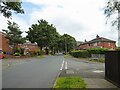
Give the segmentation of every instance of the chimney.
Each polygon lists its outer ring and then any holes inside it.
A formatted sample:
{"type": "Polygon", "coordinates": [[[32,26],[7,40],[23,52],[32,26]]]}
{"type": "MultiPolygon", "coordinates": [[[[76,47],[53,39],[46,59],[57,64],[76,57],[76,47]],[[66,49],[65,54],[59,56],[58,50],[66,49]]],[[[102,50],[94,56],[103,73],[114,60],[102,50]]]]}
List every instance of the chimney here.
{"type": "Polygon", "coordinates": [[[99,36],[98,33],[96,37],[98,40],[99,36]]]}

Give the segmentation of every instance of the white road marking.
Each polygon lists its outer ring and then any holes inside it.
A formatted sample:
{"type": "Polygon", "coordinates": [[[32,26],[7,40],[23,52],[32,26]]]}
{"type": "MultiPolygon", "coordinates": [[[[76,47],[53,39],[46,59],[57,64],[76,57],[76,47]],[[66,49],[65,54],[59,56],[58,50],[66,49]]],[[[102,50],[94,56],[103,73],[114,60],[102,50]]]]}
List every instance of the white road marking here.
{"type": "Polygon", "coordinates": [[[63,60],[60,70],[63,70],[64,64],[65,61],[63,60]]]}
{"type": "Polygon", "coordinates": [[[67,62],[65,62],[65,69],[67,69],[67,62]]]}
{"type": "Polygon", "coordinates": [[[105,72],[100,70],[96,70],[92,72],[96,73],[100,73],[105,72]]]}

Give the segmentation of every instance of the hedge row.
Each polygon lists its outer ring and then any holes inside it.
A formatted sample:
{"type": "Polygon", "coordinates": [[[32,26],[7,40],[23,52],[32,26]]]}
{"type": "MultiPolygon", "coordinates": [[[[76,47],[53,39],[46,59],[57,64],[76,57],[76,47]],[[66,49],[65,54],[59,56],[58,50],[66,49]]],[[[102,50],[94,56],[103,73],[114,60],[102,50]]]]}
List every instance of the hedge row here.
{"type": "Polygon", "coordinates": [[[87,58],[85,57],[90,57],[92,53],[93,54],[104,54],[106,50],[107,52],[108,50],[109,49],[99,48],[91,48],[93,49],[83,50],[75,50],[70,52],[71,55],[78,58],[80,57],[87,58]]]}
{"type": "Polygon", "coordinates": [[[76,50],[78,51],[74,51],[70,52],[71,55],[78,58],[80,57],[87,58],[85,57],[90,57],[90,53],[86,50],[76,50]]]}

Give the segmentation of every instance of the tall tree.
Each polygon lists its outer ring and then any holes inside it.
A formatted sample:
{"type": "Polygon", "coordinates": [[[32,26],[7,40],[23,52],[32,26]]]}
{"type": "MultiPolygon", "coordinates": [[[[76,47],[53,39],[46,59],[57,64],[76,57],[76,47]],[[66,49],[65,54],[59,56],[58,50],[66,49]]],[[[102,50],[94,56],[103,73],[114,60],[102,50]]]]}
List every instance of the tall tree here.
{"type": "Polygon", "coordinates": [[[118,47],[120,47],[120,1],[118,0],[109,0],[107,3],[105,10],[105,13],[107,17],[111,17],[110,16],[115,14],[117,12],[118,13],[118,17],[117,20],[115,20],[113,24],[114,26],[117,21],[118,27],[118,47]]]}
{"type": "Polygon", "coordinates": [[[38,24],[32,24],[31,28],[30,26],[28,33],[27,31],[28,34],[27,37],[29,41],[33,42],[37,42],[38,46],[41,47],[41,51],[43,47],[46,47],[53,48],[53,47],[55,44],[56,38],[58,34],[55,27],[53,27],[53,25],[48,23],[46,20],[40,19],[42,20],[38,20],[38,24]]]}
{"type": "Polygon", "coordinates": [[[3,32],[7,33],[6,34],[6,38],[9,40],[9,44],[12,45],[13,45],[13,49],[15,49],[16,45],[22,43],[26,42],[25,41],[25,38],[22,38],[21,34],[23,33],[21,32],[19,27],[18,24],[17,24],[14,22],[12,22],[8,21],[8,30],[4,30],[3,28],[3,32]]]}
{"type": "Polygon", "coordinates": [[[0,0],[0,4],[1,8],[0,6],[0,11],[3,15],[3,16],[8,18],[12,16],[12,14],[13,10],[15,13],[19,13],[23,14],[24,12],[24,10],[22,8],[21,3],[23,3],[19,1],[21,0],[17,0],[17,2],[11,2],[8,0],[2,0],[1,2],[0,0]]]}
{"type": "Polygon", "coordinates": [[[65,34],[61,36],[58,44],[59,44],[59,46],[60,50],[64,51],[66,53],[74,49],[76,45],[76,41],[75,38],[67,34],[65,34]]]}

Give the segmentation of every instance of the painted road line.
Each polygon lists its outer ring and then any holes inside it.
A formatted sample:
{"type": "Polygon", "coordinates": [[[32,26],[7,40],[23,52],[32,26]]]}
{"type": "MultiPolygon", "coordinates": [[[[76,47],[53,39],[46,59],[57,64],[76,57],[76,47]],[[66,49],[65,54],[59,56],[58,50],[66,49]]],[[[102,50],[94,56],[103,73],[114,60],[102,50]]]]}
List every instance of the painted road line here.
{"type": "Polygon", "coordinates": [[[65,69],[67,69],[67,62],[65,62],[65,69]]]}
{"type": "Polygon", "coordinates": [[[65,61],[63,60],[60,70],[63,70],[64,64],[65,61]]]}

